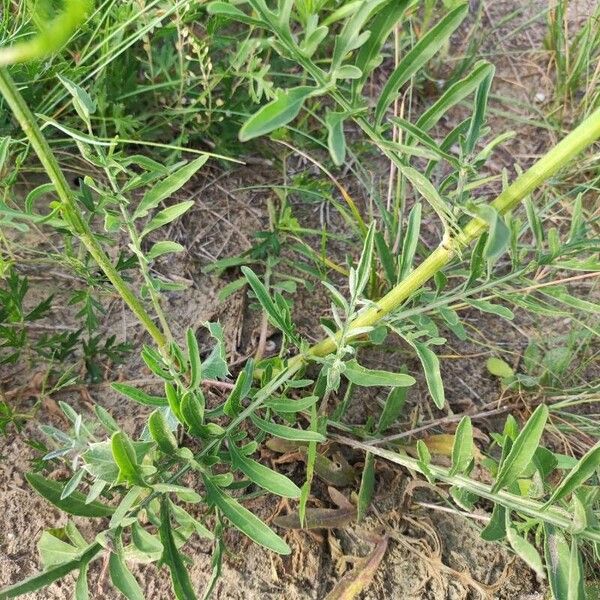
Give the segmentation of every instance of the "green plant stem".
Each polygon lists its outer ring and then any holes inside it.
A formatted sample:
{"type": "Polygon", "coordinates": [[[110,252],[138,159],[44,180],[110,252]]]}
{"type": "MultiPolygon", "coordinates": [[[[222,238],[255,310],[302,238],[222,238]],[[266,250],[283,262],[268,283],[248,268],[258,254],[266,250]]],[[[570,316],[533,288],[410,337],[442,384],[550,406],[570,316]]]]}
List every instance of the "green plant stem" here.
{"type": "MultiPolygon", "coordinates": [[[[447,484],[454,485],[509,509],[518,511],[531,517],[541,519],[545,522],[567,531],[573,526],[573,515],[556,507],[543,508],[542,503],[504,491],[491,492],[491,486],[461,475],[450,475],[448,469],[429,463],[428,468],[435,477],[447,484]]],[[[338,435],[333,435],[333,439],[351,447],[363,450],[412,470],[423,473],[418,460],[394,451],[387,450],[338,435]]],[[[580,532],[581,537],[600,543],[600,532],[589,529],[580,532]]]]}
{"type": "MultiPolygon", "coordinates": [[[[403,302],[421,287],[465,248],[487,230],[486,222],[478,218],[474,218],[466,224],[461,233],[441,243],[419,266],[382,298],[352,321],[347,335],[351,335],[353,329],[375,325],[386,316],[400,307],[403,302]]],[[[491,204],[500,214],[505,214],[514,208],[528,196],[531,192],[556,173],[582,151],[600,138],[600,110],[596,110],[575,129],[502,192],[491,204]]],[[[336,339],[327,338],[313,346],[307,351],[292,358],[290,364],[304,363],[312,356],[322,357],[335,351],[340,333],[336,339]]]]}
{"type": "Polygon", "coordinates": [[[0,91],[31,144],[51,181],[61,202],[63,216],[116,290],[154,340],[161,351],[167,352],[167,340],[143,306],[139,299],[122,278],[98,242],[81,213],[72,192],[58,163],[34,118],[7,69],[0,67],[0,91]]]}

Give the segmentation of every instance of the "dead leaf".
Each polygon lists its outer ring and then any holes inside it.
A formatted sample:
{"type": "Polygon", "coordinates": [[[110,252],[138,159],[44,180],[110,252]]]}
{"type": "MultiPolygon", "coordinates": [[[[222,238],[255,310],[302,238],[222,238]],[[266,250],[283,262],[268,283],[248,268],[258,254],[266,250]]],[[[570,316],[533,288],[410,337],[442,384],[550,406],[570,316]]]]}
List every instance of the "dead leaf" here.
{"type": "Polygon", "coordinates": [[[376,544],[372,552],[366,557],[358,560],[353,569],[342,577],[326,597],[325,600],[352,600],[370,584],[384,556],[388,543],[388,536],[382,536],[376,544]]]}

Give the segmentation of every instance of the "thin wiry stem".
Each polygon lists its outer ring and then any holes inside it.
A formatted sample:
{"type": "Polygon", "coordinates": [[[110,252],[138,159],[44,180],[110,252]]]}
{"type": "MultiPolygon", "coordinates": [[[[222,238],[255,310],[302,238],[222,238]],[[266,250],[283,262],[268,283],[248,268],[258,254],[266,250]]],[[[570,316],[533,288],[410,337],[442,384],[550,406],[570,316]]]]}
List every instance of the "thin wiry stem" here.
{"type": "Polygon", "coordinates": [[[0,68],[0,92],[29,140],[55,189],[62,206],[62,215],[122,298],[154,340],[161,351],[167,352],[167,340],[143,306],[140,300],[123,279],[104,251],[92,232],[78,207],[76,200],[59,165],[29,108],[23,98],[9,72],[4,68],[0,68]]]}

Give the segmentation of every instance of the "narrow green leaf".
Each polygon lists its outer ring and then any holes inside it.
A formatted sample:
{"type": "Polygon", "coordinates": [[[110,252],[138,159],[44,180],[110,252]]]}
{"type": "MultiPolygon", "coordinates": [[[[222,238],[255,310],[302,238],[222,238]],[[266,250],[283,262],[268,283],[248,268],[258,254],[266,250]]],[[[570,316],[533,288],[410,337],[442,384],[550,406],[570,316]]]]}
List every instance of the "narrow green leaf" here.
{"type": "Polygon", "coordinates": [[[448,14],[420,39],[414,47],[405,55],[389,78],[380,95],[375,114],[377,122],[381,121],[386,110],[394,101],[401,87],[405,83],[422,67],[430,60],[447,41],[453,32],[457,29],[468,13],[468,2],[455,9],[448,14]]]}
{"type": "Polygon", "coordinates": [[[166,254],[183,252],[186,248],[179,243],[171,241],[165,240],[156,243],[152,246],[150,250],[146,255],[147,260],[151,261],[157,258],[166,254]]]}
{"type": "Polygon", "coordinates": [[[119,383],[112,383],[111,386],[113,389],[138,403],[149,406],[167,406],[168,404],[165,397],[152,396],[130,385],[119,383]]]}
{"type": "Polygon", "coordinates": [[[445,404],[445,394],[442,377],[441,377],[439,360],[437,356],[428,346],[421,342],[414,340],[409,340],[409,343],[413,346],[422,365],[430,394],[437,408],[442,409],[445,404]]]}
{"type": "Polygon", "coordinates": [[[545,507],[561,499],[577,490],[587,479],[593,475],[600,466],[600,441],[584,455],[576,465],[556,488],[545,505],[545,507]]]}
{"type": "Polygon", "coordinates": [[[471,419],[468,416],[464,416],[461,420],[454,435],[454,441],[452,451],[452,466],[450,472],[452,476],[458,473],[464,473],[467,469],[473,458],[473,435],[471,419]]]}
{"type": "Polygon", "coordinates": [[[176,389],[171,383],[165,381],[165,395],[167,402],[167,404],[173,414],[180,423],[185,425],[186,423],[181,412],[181,403],[180,398],[176,389]]]}
{"type": "Polygon", "coordinates": [[[412,0],[391,0],[386,4],[369,25],[370,36],[360,48],[354,64],[361,70],[362,75],[358,81],[353,86],[353,93],[359,90],[367,79],[370,73],[381,63],[383,55],[381,51],[383,45],[386,41],[393,29],[395,25],[402,17],[407,7],[411,4],[412,0]]]}
{"type": "Polygon", "coordinates": [[[61,499],[61,497],[64,487],[61,483],[48,479],[37,473],[27,473],[25,476],[28,482],[37,493],[66,513],[78,516],[93,517],[104,517],[112,515],[115,509],[96,501],[86,504],[86,495],[75,491],[71,493],[67,498],[61,499]]]}
{"type": "Polygon", "coordinates": [[[378,431],[383,433],[393,424],[394,424],[402,412],[406,401],[407,393],[407,388],[403,387],[396,387],[391,390],[387,398],[378,423],[378,431]]]}
{"type": "Polygon", "coordinates": [[[330,155],[335,165],[342,166],[344,163],[346,155],[346,143],[344,131],[344,121],[346,114],[342,112],[338,112],[328,111],[325,118],[325,123],[328,133],[327,142],[330,155]]]}
{"type": "Polygon", "coordinates": [[[334,48],[331,61],[331,69],[333,72],[337,70],[345,59],[347,54],[353,50],[362,46],[370,36],[370,31],[361,31],[372,12],[388,0],[366,0],[356,6],[356,9],[349,13],[339,34],[335,38],[334,48]]]}
{"type": "Polygon", "coordinates": [[[415,379],[407,374],[401,373],[396,373],[380,370],[368,369],[362,366],[354,359],[345,363],[345,369],[343,374],[350,382],[363,387],[377,386],[400,387],[406,387],[414,385],[415,379]]]}
{"type": "Polygon", "coordinates": [[[202,380],[202,374],[200,353],[195,332],[190,328],[188,328],[186,334],[188,357],[191,375],[190,382],[190,389],[194,390],[198,388],[202,380]]]}
{"type": "Polygon", "coordinates": [[[263,406],[279,413],[294,413],[306,410],[315,404],[318,399],[318,396],[309,396],[296,400],[288,398],[279,398],[275,397],[268,400],[263,403],[263,406]]]}
{"type": "Polygon", "coordinates": [[[188,201],[185,201],[166,208],[160,211],[153,217],[140,234],[140,240],[151,232],[170,223],[181,216],[191,208],[196,203],[192,200],[188,201]]]}
{"type": "Polygon", "coordinates": [[[537,574],[540,579],[544,579],[545,574],[543,564],[540,556],[535,546],[517,532],[516,528],[510,525],[508,521],[509,517],[507,512],[507,518],[506,537],[511,547],[518,556],[537,574]]]}
{"type": "Polygon", "coordinates": [[[496,504],[493,509],[492,515],[490,521],[481,532],[481,538],[486,541],[496,541],[503,540],[506,536],[506,510],[501,504],[496,504]]]}
{"type": "Polygon", "coordinates": [[[531,416],[513,443],[510,451],[500,466],[492,491],[496,492],[511,485],[521,475],[532,459],[534,454],[538,447],[548,416],[548,408],[544,405],[540,405],[531,416]]]}
{"type": "Polygon", "coordinates": [[[90,115],[96,112],[96,104],[85,90],[80,86],[69,79],[59,74],[57,74],[58,78],[72,96],[74,106],[81,119],[88,123],[89,123],[90,115]]]}
{"type": "Polygon", "coordinates": [[[137,486],[133,486],[122,499],[112,516],[108,526],[112,529],[118,527],[125,518],[140,496],[142,492],[142,488],[137,486]]]}
{"type": "Polygon", "coordinates": [[[411,136],[417,141],[421,143],[426,149],[431,151],[437,158],[446,160],[449,163],[457,168],[460,167],[459,161],[452,155],[441,149],[437,142],[424,131],[420,129],[405,119],[398,117],[393,117],[391,121],[406,132],[410,134],[409,141],[411,136]]]}
{"type": "Polygon", "coordinates": [[[367,452],[365,456],[365,461],[362,473],[357,506],[357,521],[359,522],[363,520],[367,512],[372,500],[375,488],[375,455],[369,452],[367,452]]]}
{"type": "Polygon", "coordinates": [[[562,532],[551,525],[545,522],[544,527],[544,555],[549,583],[553,598],[557,600],[569,600],[569,573],[571,554],[569,546],[562,532]]]}
{"type": "Polygon", "coordinates": [[[241,269],[260,304],[267,314],[270,321],[284,333],[293,340],[296,338],[295,332],[291,329],[281,313],[280,309],[275,304],[271,298],[266,288],[253,271],[249,267],[243,266],[241,269]]]}
{"type": "Polygon", "coordinates": [[[263,488],[275,494],[283,497],[296,498],[300,497],[300,488],[288,478],[281,474],[242,454],[239,450],[234,442],[230,440],[228,444],[233,466],[238,469],[243,473],[253,482],[263,488]]]}
{"type": "Polygon", "coordinates": [[[181,555],[175,543],[171,526],[171,520],[170,505],[167,495],[162,495],[160,506],[161,506],[160,517],[161,521],[159,530],[160,534],[160,539],[163,546],[162,560],[169,568],[175,595],[178,600],[195,600],[196,596],[187,570],[185,566],[181,555]]]}
{"type": "Polygon", "coordinates": [[[397,277],[395,259],[383,235],[380,231],[376,231],[374,240],[376,249],[388,283],[390,286],[394,286],[397,281],[397,277]]]}
{"type": "Polygon", "coordinates": [[[207,499],[209,503],[217,507],[230,522],[245,535],[255,542],[277,553],[286,555],[290,554],[291,550],[284,540],[277,535],[264,523],[257,517],[232,498],[225,494],[219,487],[214,484],[209,476],[204,474],[202,475],[207,494],[207,499]]]}
{"type": "Polygon", "coordinates": [[[580,551],[579,553],[577,538],[572,535],[569,562],[569,568],[568,591],[567,600],[585,600],[586,596],[585,589],[585,576],[580,551]]]}
{"type": "Polygon", "coordinates": [[[488,102],[488,98],[491,87],[494,74],[494,67],[491,66],[483,79],[478,86],[474,102],[474,108],[468,132],[464,143],[464,147],[467,154],[472,154],[481,134],[481,130],[485,121],[488,102]]]}
{"type": "Polygon", "coordinates": [[[477,299],[471,298],[466,298],[465,302],[481,311],[500,316],[508,320],[514,320],[514,314],[511,310],[504,306],[498,304],[494,304],[486,300],[477,299]]]}
{"type": "Polygon", "coordinates": [[[251,419],[255,426],[263,431],[280,438],[295,441],[313,441],[321,443],[325,442],[326,438],[318,432],[293,428],[288,426],[277,424],[260,418],[255,415],[251,415],[251,419]]]}
{"type": "Polygon", "coordinates": [[[429,180],[417,170],[413,168],[397,162],[396,165],[398,169],[411,185],[429,204],[436,213],[446,228],[452,225],[455,229],[459,229],[451,207],[447,201],[443,199],[440,194],[429,180]]]}
{"type": "Polygon", "coordinates": [[[89,593],[88,582],[87,578],[89,569],[89,563],[84,563],[79,570],[78,576],[76,581],[75,592],[75,600],[89,600],[89,593]]]}
{"type": "Polygon", "coordinates": [[[65,499],[73,493],[76,489],[82,480],[85,473],[84,469],[79,469],[71,478],[65,485],[61,494],[61,500],[65,499]]]}
{"type": "Polygon", "coordinates": [[[240,141],[244,142],[271,132],[290,123],[299,113],[306,99],[317,92],[316,88],[306,86],[302,86],[285,90],[281,90],[277,93],[276,98],[261,108],[246,121],[240,130],[239,135],[240,141]]]}
{"type": "Polygon", "coordinates": [[[414,205],[409,214],[407,226],[403,241],[402,248],[398,280],[402,282],[412,269],[415,254],[419,238],[421,222],[421,217],[422,207],[420,203],[414,205]]]}
{"type": "Polygon", "coordinates": [[[252,378],[254,367],[254,361],[249,358],[244,368],[239,374],[234,387],[230,393],[223,407],[223,412],[228,416],[232,418],[236,417],[243,409],[241,402],[248,394],[250,392],[252,385],[252,378]]]}
{"type": "Polygon", "coordinates": [[[203,155],[185,165],[159,182],[147,191],[140,202],[133,215],[133,219],[137,219],[145,216],[162,202],[184,186],[199,169],[208,161],[208,155],[203,155]]]}
{"type": "Polygon", "coordinates": [[[145,600],[144,595],[137,581],[128,568],[120,555],[112,551],[109,558],[109,571],[112,583],[128,600],[145,600]]]}
{"type": "Polygon", "coordinates": [[[239,9],[228,2],[218,1],[212,1],[207,6],[207,10],[208,14],[222,17],[238,21],[247,24],[258,26],[264,26],[263,22],[257,19],[248,16],[239,9]]]}
{"type": "Polygon", "coordinates": [[[475,91],[484,79],[494,72],[494,66],[486,61],[480,61],[474,65],[472,70],[467,76],[450,86],[435,103],[422,114],[415,124],[418,129],[425,131],[429,131],[440,119],[448,110],[459,103],[470,94],[475,91]]]}
{"type": "Polygon", "coordinates": [[[204,397],[197,392],[187,392],[182,399],[180,406],[180,411],[185,423],[188,425],[191,431],[197,434],[202,430],[204,423],[204,397]]]}
{"type": "Polygon", "coordinates": [[[178,447],[177,439],[176,438],[168,424],[164,415],[161,411],[157,410],[150,415],[148,422],[148,429],[152,438],[157,444],[161,451],[169,455],[176,451],[178,447]]]}
{"type": "Polygon", "coordinates": [[[119,468],[120,476],[123,480],[143,486],[145,485],[138,465],[135,451],[130,439],[125,433],[119,431],[114,433],[111,438],[111,448],[114,460],[119,468]]]}
{"type": "Polygon", "coordinates": [[[371,268],[373,257],[374,238],[375,230],[375,223],[373,222],[369,227],[364,238],[362,252],[355,271],[351,270],[350,274],[349,283],[350,291],[353,297],[358,297],[362,294],[368,283],[372,274],[371,268]]]}

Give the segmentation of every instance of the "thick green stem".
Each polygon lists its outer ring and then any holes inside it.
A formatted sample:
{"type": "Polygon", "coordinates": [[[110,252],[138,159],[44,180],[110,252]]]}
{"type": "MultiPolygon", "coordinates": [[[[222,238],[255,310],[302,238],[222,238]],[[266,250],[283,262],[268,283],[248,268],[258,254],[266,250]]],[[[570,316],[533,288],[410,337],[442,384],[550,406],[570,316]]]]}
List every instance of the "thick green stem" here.
{"type": "MultiPolygon", "coordinates": [[[[575,129],[502,192],[491,204],[501,214],[509,212],[527,197],[531,192],[556,173],[582,151],[600,138],[600,110],[596,110],[575,129]]],[[[352,321],[350,330],[367,326],[373,326],[399,307],[408,297],[419,289],[441,269],[446,265],[464,248],[468,246],[483,233],[487,230],[486,221],[475,218],[466,224],[461,234],[443,242],[437,249],[401,282],[382,298],[352,321]]],[[[327,338],[310,348],[306,353],[298,355],[291,360],[292,364],[298,362],[303,363],[312,356],[324,356],[336,350],[337,339],[327,338]]]]}
{"type": "Polygon", "coordinates": [[[0,91],[34,149],[54,187],[62,205],[62,213],[65,219],[119,294],[154,340],[161,351],[167,352],[167,340],[143,306],[140,300],[124,281],[94,236],[78,207],[76,201],[61,169],[34,118],[8,71],[4,68],[0,68],[0,91]]]}

